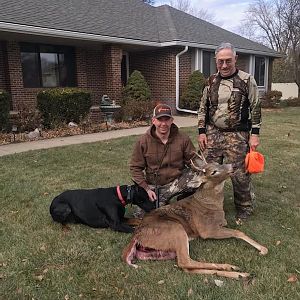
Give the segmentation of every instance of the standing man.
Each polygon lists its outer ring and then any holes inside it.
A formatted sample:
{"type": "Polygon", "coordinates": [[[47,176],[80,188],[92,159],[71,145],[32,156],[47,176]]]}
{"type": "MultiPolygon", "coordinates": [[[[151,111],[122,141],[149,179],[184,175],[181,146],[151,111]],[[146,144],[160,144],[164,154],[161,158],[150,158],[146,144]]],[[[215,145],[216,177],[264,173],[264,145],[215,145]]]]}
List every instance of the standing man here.
{"type": "Polygon", "coordinates": [[[254,150],[259,144],[259,132],[261,124],[261,110],[257,86],[255,79],[251,75],[236,68],[237,55],[233,46],[229,43],[222,43],[215,51],[216,64],[218,72],[210,77],[203,93],[200,103],[198,114],[198,128],[199,132],[198,141],[200,149],[205,152],[208,161],[215,161],[221,164],[225,158],[228,163],[232,163],[235,171],[231,178],[232,180],[234,195],[234,202],[237,210],[236,219],[239,224],[253,213],[253,205],[254,195],[251,190],[250,174],[245,171],[245,157],[250,148],[254,150]]]}
{"type": "MultiPolygon", "coordinates": [[[[152,125],[145,134],[138,139],[135,145],[130,163],[130,170],[133,180],[147,191],[149,198],[153,201],[157,200],[159,195],[159,201],[160,205],[165,205],[171,197],[180,192],[190,192],[201,184],[192,179],[197,177],[195,172],[186,167],[193,156],[195,149],[190,139],[187,135],[180,132],[178,128],[173,122],[174,121],[170,106],[163,104],[159,104],[154,109],[152,120],[152,125]]],[[[143,214],[138,209],[134,215],[141,218],[143,214]]]]}

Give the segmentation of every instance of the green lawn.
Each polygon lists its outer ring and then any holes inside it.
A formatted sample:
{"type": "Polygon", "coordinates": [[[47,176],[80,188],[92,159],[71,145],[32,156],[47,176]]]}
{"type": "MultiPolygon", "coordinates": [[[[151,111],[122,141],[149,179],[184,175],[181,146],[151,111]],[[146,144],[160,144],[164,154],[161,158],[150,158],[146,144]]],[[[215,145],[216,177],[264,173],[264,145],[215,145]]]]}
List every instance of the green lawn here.
{"type": "MultiPolygon", "coordinates": [[[[242,270],[256,274],[255,280],[248,284],[244,282],[210,276],[194,275],[187,274],[176,267],[175,261],[157,262],[139,262],[140,268],[136,270],[125,265],[121,260],[121,253],[131,236],[105,229],[94,229],[81,225],[71,225],[71,231],[64,231],[60,225],[52,222],[49,212],[49,206],[54,196],[67,189],[101,187],[130,183],[128,163],[132,147],[136,137],[128,137],[110,141],[23,153],[0,158],[0,299],[180,299],[300,299],[299,281],[294,283],[288,282],[289,275],[294,274],[300,277],[300,260],[299,255],[300,233],[300,166],[300,108],[288,108],[280,111],[264,111],[264,118],[260,149],[266,159],[266,169],[263,174],[253,176],[257,199],[257,205],[254,216],[241,227],[243,231],[269,248],[268,256],[260,256],[254,248],[242,241],[232,239],[226,240],[195,240],[190,243],[191,256],[195,259],[210,262],[228,263],[240,266],[242,270]],[[215,285],[214,279],[220,279],[225,283],[220,287],[215,285]]],[[[235,228],[233,203],[230,184],[225,187],[225,209],[229,227],[235,228]]],[[[184,129],[196,141],[196,128],[184,129]]]]}

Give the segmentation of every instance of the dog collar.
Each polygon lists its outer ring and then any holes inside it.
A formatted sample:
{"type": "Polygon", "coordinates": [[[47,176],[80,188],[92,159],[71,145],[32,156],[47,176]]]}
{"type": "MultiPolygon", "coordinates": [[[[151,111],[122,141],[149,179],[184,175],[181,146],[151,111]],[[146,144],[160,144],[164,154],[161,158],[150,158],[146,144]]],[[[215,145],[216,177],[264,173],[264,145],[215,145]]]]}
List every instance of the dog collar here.
{"type": "Polygon", "coordinates": [[[117,186],[117,194],[120,201],[123,206],[127,205],[126,204],[126,203],[122,195],[120,190],[120,186],[117,186]]]}
{"type": "Polygon", "coordinates": [[[131,187],[129,184],[127,187],[127,198],[126,201],[127,199],[127,203],[131,203],[131,187]]]}

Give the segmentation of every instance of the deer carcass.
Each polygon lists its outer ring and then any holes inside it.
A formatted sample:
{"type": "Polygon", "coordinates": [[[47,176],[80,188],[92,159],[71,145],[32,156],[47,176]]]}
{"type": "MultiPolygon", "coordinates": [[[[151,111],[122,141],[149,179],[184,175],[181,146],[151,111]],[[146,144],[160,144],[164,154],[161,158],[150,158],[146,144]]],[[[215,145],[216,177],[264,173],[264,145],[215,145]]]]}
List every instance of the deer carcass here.
{"type": "Polygon", "coordinates": [[[223,190],[225,181],[233,171],[232,166],[228,164],[221,165],[216,163],[206,163],[204,157],[197,155],[202,159],[196,158],[191,161],[193,167],[198,174],[201,185],[194,194],[182,200],[159,208],[146,214],[140,225],[136,229],[131,241],[127,247],[123,250],[123,260],[128,264],[134,267],[138,267],[133,262],[134,259],[145,260],[154,260],[177,259],[177,265],[186,272],[204,274],[213,274],[231,278],[248,277],[250,273],[238,272],[239,268],[233,265],[227,264],[208,263],[192,260],[189,255],[189,240],[197,238],[210,239],[238,238],[245,241],[254,247],[263,255],[267,254],[267,248],[261,245],[249,237],[241,231],[225,228],[226,222],[223,207],[224,194],[223,190]]]}

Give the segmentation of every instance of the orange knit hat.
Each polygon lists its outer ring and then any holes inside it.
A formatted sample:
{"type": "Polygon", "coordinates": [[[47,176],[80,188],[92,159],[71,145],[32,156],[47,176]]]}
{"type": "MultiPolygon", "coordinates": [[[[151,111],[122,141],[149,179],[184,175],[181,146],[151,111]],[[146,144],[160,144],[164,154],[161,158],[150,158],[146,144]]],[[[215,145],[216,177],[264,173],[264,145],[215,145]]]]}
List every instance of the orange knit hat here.
{"type": "Polygon", "coordinates": [[[257,151],[251,150],[251,148],[249,153],[247,153],[245,160],[245,166],[247,171],[252,174],[255,173],[259,173],[264,171],[264,156],[260,153],[257,151]]]}

